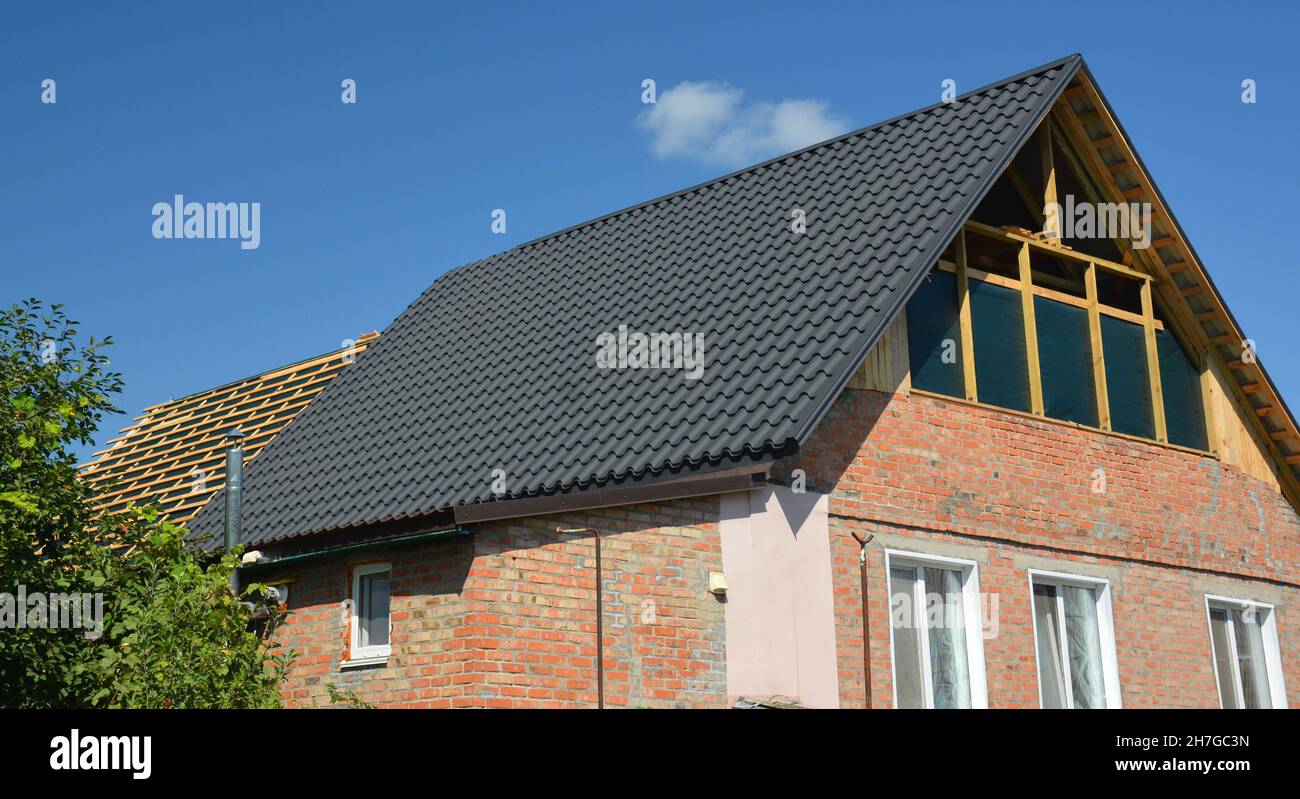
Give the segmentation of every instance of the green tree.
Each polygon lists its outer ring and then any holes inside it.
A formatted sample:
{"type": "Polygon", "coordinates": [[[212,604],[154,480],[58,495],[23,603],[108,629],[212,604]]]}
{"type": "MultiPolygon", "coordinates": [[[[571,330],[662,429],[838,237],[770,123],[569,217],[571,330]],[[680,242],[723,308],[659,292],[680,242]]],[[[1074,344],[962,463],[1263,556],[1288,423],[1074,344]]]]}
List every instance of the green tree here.
{"type": "Polygon", "coordinates": [[[103,350],[112,339],[78,344],[76,324],[56,305],[47,309],[34,299],[0,312],[0,707],[277,707],[281,682],[293,659],[273,642],[273,633],[283,615],[272,606],[254,633],[254,610],[265,608],[265,588],[251,584],[237,598],[228,587],[239,553],[210,554],[188,542],[186,532],[148,508],[98,517],[89,506],[89,488],[77,475],[73,446],[89,444],[104,414],[117,411],[110,398],[122,389],[121,376],[110,371],[103,350]],[[68,627],[18,628],[16,598],[21,586],[28,593],[102,595],[101,630],[68,627]]]}

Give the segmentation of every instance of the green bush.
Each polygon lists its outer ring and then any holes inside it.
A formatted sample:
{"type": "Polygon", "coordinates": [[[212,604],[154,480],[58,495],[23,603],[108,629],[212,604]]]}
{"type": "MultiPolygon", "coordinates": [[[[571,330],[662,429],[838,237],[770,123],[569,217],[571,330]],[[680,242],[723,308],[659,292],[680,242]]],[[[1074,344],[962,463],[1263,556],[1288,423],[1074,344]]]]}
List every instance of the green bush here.
{"type": "Polygon", "coordinates": [[[29,300],[0,313],[0,707],[277,707],[281,702],[280,685],[294,658],[273,643],[273,632],[284,616],[275,608],[265,609],[265,588],[251,584],[237,598],[228,586],[239,552],[211,555],[188,542],[185,529],[165,521],[151,507],[100,518],[91,511],[87,484],[78,477],[72,447],[90,443],[103,414],[117,411],[109,398],[123,387],[102,351],[112,339],[78,344],[76,326],[56,305],[46,310],[37,300],[29,300]],[[103,620],[98,636],[85,627],[18,628],[14,601],[21,585],[27,593],[101,595],[103,620]],[[255,630],[254,612],[268,611],[255,630]],[[6,618],[3,594],[11,598],[6,618]]]}

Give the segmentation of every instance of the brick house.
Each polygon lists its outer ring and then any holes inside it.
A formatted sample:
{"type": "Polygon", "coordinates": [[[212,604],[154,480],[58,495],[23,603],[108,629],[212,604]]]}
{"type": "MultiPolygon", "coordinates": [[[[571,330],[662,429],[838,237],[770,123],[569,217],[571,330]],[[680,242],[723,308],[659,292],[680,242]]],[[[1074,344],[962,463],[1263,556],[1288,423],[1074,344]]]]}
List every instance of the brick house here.
{"type": "MultiPolygon", "coordinates": [[[[326,705],[331,684],[384,707],[719,707],[792,704],[816,707],[1283,707],[1300,680],[1298,428],[1080,58],[1074,55],[965,95],[545,237],[443,275],[246,468],[237,541],[255,554],[243,577],[280,585],[292,614],[281,636],[300,656],[285,692],[292,706],[326,705]],[[1149,202],[1150,214],[1114,211],[1149,202]]],[[[221,540],[224,492],[194,518],[193,531],[221,540]]]]}

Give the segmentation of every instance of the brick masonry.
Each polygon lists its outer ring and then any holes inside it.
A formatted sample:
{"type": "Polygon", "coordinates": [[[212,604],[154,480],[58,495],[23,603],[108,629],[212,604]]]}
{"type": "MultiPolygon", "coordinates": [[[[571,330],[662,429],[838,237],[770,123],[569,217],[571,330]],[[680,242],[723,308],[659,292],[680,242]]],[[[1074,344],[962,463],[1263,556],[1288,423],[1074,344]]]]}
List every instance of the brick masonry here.
{"type": "Polygon", "coordinates": [[[604,595],[606,705],[613,707],[718,707],[726,702],[723,606],[707,589],[709,571],[721,571],[717,497],[484,524],[473,536],[356,553],[346,560],[321,561],[292,575],[291,616],[279,635],[283,645],[301,653],[285,691],[290,706],[328,704],[328,683],[379,706],[430,707],[591,707],[597,703],[594,548],[590,533],[559,534],[557,528],[601,528],[604,595]],[[386,667],[340,670],[348,635],[348,567],[371,562],[392,563],[392,655],[386,667]]]}
{"type": "MultiPolygon", "coordinates": [[[[864,701],[858,553],[849,531],[869,531],[878,536],[868,556],[873,706],[892,704],[884,547],[963,557],[979,562],[980,589],[998,595],[997,636],[984,641],[990,707],[1035,707],[1038,702],[1028,577],[1030,567],[1110,578],[1123,700],[1127,707],[1218,706],[1204,604],[1206,592],[1275,603],[1288,696],[1300,688],[1300,619],[1292,609],[1300,577],[1300,518],[1274,489],[1206,455],[932,397],[849,390],[840,398],[796,462],[777,469],[776,480],[788,479],[789,468],[804,468],[811,490],[831,492],[830,523],[841,706],[860,707],[864,701]]],[[[596,703],[593,545],[590,534],[558,534],[556,528],[597,527],[604,531],[606,702],[615,707],[721,707],[727,705],[724,604],[708,592],[708,573],[721,570],[717,496],[485,524],[473,536],[358,553],[347,559],[316,562],[293,573],[292,616],[281,641],[301,653],[285,692],[290,705],[326,705],[328,682],[379,705],[422,707],[590,707],[596,703]],[[348,566],[376,560],[393,563],[393,654],[387,667],[340,671],[339,664],[347,643],[348,566]]]]}
{"type": "Polygon", "coordinates": [[[1218,697],[1212,663],[1204,596],[1211,593],[1275,603],[1289,702],[1300,685],[1300,619],[1294,610],[1300,557],[1300,518],[1276,490],[1206,455],[918,394],[890,396],[872,391],[848,391],[841,397],[792,468],[804,468],[812,489],[831,492],[831,529],[842,706],[861,707],[864,700],[858,547],[849,532],[876,534],[868,559],[873,707],[892,705],[885,547],[977,560],[981,591],[998,594],[998,636],[984,641],[990,707],[1038,707],[1028,568],[1109,578],[1111,586],[1122,697],[1126,707],[1218,707],[1218,697]]]}

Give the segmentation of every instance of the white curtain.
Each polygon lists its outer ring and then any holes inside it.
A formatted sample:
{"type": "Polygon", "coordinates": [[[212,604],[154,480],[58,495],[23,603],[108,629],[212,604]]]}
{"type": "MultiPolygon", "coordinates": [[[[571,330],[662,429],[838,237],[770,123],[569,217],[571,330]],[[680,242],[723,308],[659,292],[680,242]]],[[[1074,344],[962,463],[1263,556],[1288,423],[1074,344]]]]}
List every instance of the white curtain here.
{"type": "Polygon", "coordinates": [[[935,708],[971,708],[969,663],[967,649],[962,581],[960,572],[938,568],[925,568],[924,575],[928,609],[931,676],[935,708]]]}
{"type": "Polygon", "coordinates": [[[1271,697],[1265,660],[1261,622],[1266,611],[1251,609],[1244,611],[1233,611],[1233,617],[1236,624],[1238,656],[1242,685],[1242,695],[1247,708],[1271,708],[1271,697]]]}
{"type": "Polygon", "coordinates": [[[1093,589],[1062,585],[1067,640],[1074,708],[1106,708],[1103,670],[1097,612],[1096,596],[1093,589]]]}
{"type": "Polygon", "coordinates": [[[1062,644],[1059,626],[1057,590],[1055,586],[1036,584],[1033,588],[1034,611],[1037,627],[1037,650],[1042,704],[1044,708],[1059,709],[1067,707],[1062,651],[1062,644]]]}

